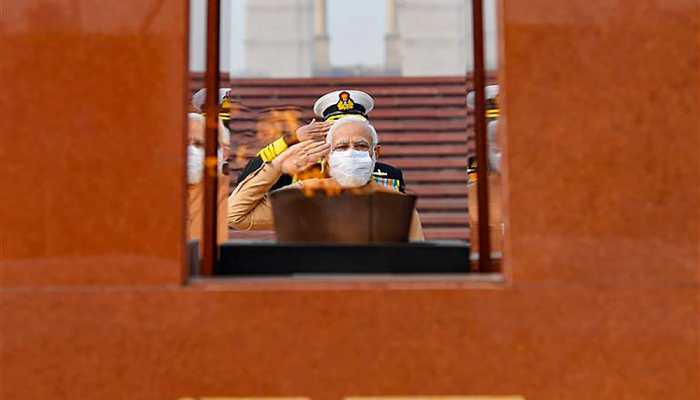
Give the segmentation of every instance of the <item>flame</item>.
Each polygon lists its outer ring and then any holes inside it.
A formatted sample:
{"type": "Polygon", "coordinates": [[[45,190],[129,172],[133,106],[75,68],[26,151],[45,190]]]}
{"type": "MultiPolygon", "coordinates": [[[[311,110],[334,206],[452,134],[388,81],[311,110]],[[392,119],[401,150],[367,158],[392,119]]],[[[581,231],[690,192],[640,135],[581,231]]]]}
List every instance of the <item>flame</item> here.
{"type": "Polygon", "coordinates": [[[248,146],[244,144],[243,144],[239,146],[238,146],[235,153],[235,161],[237,165],[242,165],[246,162],[248,157],[247,158],[246,154],[248,150],[248,146]]]}
{"type": "Polygon", "coordinates": [[[323,179],[328,177],[322,169],[320,163],[309,168],[308,169],[297,174],[296,179],[300,181],[312,179],[323,179]]]}
{"type": "Polygon", "coordinates": [[[306,197],[313,197],[316,192],[323,192],[328,197],[332,197],[339,196],[343,190],[341,186],[334,180],[329,178],[327,171],[322,168],[322,164],[319,163],[304,171],[297,174],[296,179],[299,181],[304,181],[302,185],[302,191],[306,197]]]}
{"type": "MultiPolygon", "coordinates": [[[[240,168],[260,149],[281,137],[294,135],[296,131],[301,125],[300,119],[301,113],[296,109],[269,110],[261,113],[248,109],[233,101],[229,110],[231,117],[230,124],[232,135],[232,158],[240,168]],[[254,124],[254,133],[244,127],[247,124],[254,124]],[[233,126],[234,120],[237,126],[233,126]],[[239,131],[235,132],[237,127],[239,131]]],[[[321,173],[315,176],[322,177],[321,173]]]]}
{"type": "Polygon", "coordinates": [[[271,110],[263,115],[256,123],[257,138],[262,143],[269,143],[284,135],[293,135],[300,126],[299,117],[299,112],[291,110],[271,110]]]}

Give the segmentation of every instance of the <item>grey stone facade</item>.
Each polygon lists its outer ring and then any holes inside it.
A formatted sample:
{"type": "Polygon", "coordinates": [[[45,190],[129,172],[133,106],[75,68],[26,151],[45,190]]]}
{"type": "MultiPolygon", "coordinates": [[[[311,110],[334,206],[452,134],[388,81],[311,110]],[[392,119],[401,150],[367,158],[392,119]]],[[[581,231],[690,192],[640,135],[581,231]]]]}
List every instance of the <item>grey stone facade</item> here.
{"type": "MultiPolygon", "coordinates": [[[[386,16],[385,37],[385,64],[382,71],[368,69],[369,73],[410,76],[451,75],[460,75],[473,68],[472,51],[471,0],[385,0],[386,16]]],[[[318,75],[343,74],[343,69],[330,65],[329,44],[332,39],[327,33],[325,1],[339,1],[335,0],[247,0],[245,7],[245,52],[246,76],[270,77],[306,77],[318,75]]],[[[204,52],[202,46],[204,23],[201,0],[192,0],[190,65],[192,70],[203,70],[204,52]]],[[[498,50],[497,45],[496,0],[484,0],[486,69],[496,69],[498,50]]],[[[230,26],[232,17],[230,8],[222,4],[222,70],[227,71],[229,67],[230,26]]]]}
{"type": "Polygon", "coordinates": [[[313,0],[248,0],[246,7],[245,53],[247,70],[250,75],[269,77],[306,77],[311,76],[315,59],[314,52],[314,41],[313,0]]]}

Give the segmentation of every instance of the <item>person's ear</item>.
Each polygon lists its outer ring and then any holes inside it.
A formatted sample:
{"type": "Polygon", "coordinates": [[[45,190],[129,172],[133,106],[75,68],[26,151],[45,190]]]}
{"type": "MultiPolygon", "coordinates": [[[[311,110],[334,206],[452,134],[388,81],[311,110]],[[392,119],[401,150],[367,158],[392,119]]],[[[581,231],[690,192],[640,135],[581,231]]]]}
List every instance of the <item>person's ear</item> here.
{"type": "Polygon", "coordinates": [[[381,145],[377,144],[374,148],[375,159],[378,159],[381,155],[381,145]]]}

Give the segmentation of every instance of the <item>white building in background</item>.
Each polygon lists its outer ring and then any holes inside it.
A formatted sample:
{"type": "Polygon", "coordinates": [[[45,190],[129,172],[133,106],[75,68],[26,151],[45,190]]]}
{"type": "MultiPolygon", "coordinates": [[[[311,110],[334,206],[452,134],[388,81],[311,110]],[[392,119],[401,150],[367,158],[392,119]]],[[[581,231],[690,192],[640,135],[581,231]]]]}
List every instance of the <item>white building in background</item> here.
{"type": "MultiPolygon", "coordinates": [[[[244,41],[245,67],[244,76],[277,77],[302,77],[344,74],[349,71],[331,65],[329,46],[333,38],[328,35],[326,2],[344,0],[247,0],[244,8],[235,9],[231,5],[231,0],[222,0],[221,70],[240,76],[240,72],[234,70],[232,59],[231,21],[236,20],[235,12],[243,12],[245,21],[244,41]]],[[[472,51],[471,0],[385,0],[386,13],[385,32],[385,64],[381,70],[367,70],[365,74],[382,74],[407,76],[460,75],[473,68],[472,51]]],[[[206,8],[204,0],[191,0],[190,69],[194,71],[203,71],[205,66],[205,38],[206,8]]],[[[496,0],[484,0],[484,18],[486,62],[487,69],[495,69],[497,65],[497,50],[496,0]]]]}
{"type": "MultiPolygon", "coordinates": [[[[191,71],[202,72],[206,70],[206,25],[207,7],[206,0],[190,0],[190,14],[189,23],[190,27],[189,48],[189,62],[191,71]]],[[[234,11],[231,0],[222,0],[220,12],[221,13],[220,62],[220,70],[230,72],[232,67],[231,60],[232,37],[231,26],[234,11]]]]}
{"type": "Polygon", "coordinates": [[[314,0],[247,0],[245,8],[245,58],[247,69],[251,75],[283,77],[311,76],[313,72],[315,51],[314,44],[314,0]]]}
{"type": "Polygon", "coordinates": [[[387,3],[394,3],[398,28],[397,32],[400,58],[400,70],[402,75],[414,76],[419,75],[463,75],[467,68],[467,51],[472,47],[468,44],[466,29],[468,17],[465,12],[465,0],[394,0],[387,3]]]}

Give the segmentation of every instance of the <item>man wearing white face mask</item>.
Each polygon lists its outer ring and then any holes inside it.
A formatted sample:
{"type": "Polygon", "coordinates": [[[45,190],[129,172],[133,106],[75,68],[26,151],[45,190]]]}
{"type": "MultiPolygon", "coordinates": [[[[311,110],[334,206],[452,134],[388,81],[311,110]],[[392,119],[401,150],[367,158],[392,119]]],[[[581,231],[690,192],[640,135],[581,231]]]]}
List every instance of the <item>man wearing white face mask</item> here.
{"type": "MultiPolygon", "coordinates": [[[[317,99],[313,107],[315,118],[310,124],[300,127],[294,135],[281,137],[261,150],[256,157],[250,160],[238,177],[237,184],[241,182],[251,173],[260,168],[263,163],[272,161],[289,147],[296,143],[308,140],[325,140],[327,131],[334,122],[343,119],[357,119],[369,121],[369,114],[374,108],[374,100],[367,92],[351,89],[343,89],[327,93],[317,99]]],[[[405,184],[401,170],[386,163],[376,162],[373,173],[372,179],[376,182],[400,192],[405,193],[405,184]]],[[[295,177],[283,175],[280,180],[270,189],[274,190],[288,185],[296,181],[295,177]]],[[[375,158],[379,158],[381,152],[379,144],[375,148],[375,158]]]]}
{"type": "MultiPolygon", "coordinates": [[[[488,168],[486,169],[489,189],[489,219],[488,223],[491,234],[491,249],[495,252],[501,252],[503,248],[503,234],[505,227],[502,211],[502,202],[501,195],[502,181],[501,170],[502,148],[498,134],[498,128],[500,112],[499,105],[499,86],[495,85],[485,86],[485,114],[487,121],[487,142],[488,168]]],[[[469,160],[468,181],[467,188],[470,231],[470,240],[472,244],[471,251],[478,251],[478,227],[479,223],[477,201],[477,174],[479,170],[475,155],[469,160]]],[[[467,96],[467,105],[471,111],[475,110],[475,94],[472,90],[467,96]]]]}
{"type": "MultiPolygon", "coordinates": [[[[303,142],[293,146],[272,161],[265,164],[245,178],[238,186],[229,199],[228,223],[232,227],[239,230],[273,229],[274,224],[270,202],[267,192],[282,174],[297,175],[303,172],[323,158],[327,159],[327,170],[328,178],[315,178],[299,181],[287,187],[299,189],[315,189],[335,186],[339,188],[351,189],[353,193],[364,194],[375,192],[397,192],[372,180],[372,174],[376,160],[377,133],[367,121],[354,119],[345,119],[335,122],[328,133],[326,142],[303,142]]],[[[424,240],[419,215],[414,209],[409,236],[410,241],[424,240]]]]}
{"type": "Polygon", "coordinates": [[[330,176],[343,188],[354,188],[366,185],[370,182],[376,161],[375,147],[379,141],[375,130],[370,124],[364,121],[352,123],[350,118],[336,122],[327,136],[326,141],[331,147],[331,151],[328,160],[330,176]],[[352,129],[353,133],[339,137],[338,131],[344,132],[352,129]],[[370,134],[369,140],[361,133],[362,129],[370,134]],[[344,130],[343,125],[348,125],[344,130]]]}
{"type": "MultiPolygon", "coordinates": [[[[188,203],[187,224],[188,240],[201,239],[203,226],[203,184],[205,152],[204,148],[205,134],[205,116],[191,112],[188,116],[189,127],[188,132],[187,163],[187,183],[188,203]]],[[[218,206],[217,238],[220,243],[228,239],[228,230],[226,222],[227,202],[230,177],[224,173],[224,161],[228,158],[230,150],[230,135],[227,129],[219,121],[219,141],[220,147],[218,151],[219,165],[218,200],[218,206]]]]}

